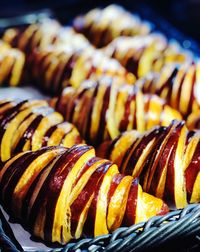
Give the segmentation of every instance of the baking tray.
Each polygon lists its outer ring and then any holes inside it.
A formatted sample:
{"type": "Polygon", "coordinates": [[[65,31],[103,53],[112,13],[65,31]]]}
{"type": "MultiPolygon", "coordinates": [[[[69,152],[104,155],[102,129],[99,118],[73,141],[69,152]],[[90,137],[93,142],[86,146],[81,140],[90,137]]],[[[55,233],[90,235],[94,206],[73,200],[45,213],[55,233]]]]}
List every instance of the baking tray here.
{"type": "MultiPolygon", "coordinates": [[[[53,246],[49,244],[45,244],[31,237],[29,233],[19,224],[10,218],[2,208],[0,208],[0,251],[56,251],[111,251],[115,252],[120,251],[200,251],[200,204],[192,204],[184,209],[171,212],[164,216],[157,216],[144,223],[140,223],[129,228],[125,227],[120,228],[112,234],[102,236],[95,238],[87,238],[76,241],[72,241],[63,247],[57,245],[53,246]]],[[[148,6],[143,4],[135,4],[131,5],[124,1],[124,7],[135,14],[136,13],[144,20],[149,21],[154,31],[162,32],[169,40],[176,40],[184,49],[189,50],[197,58],[200,54],[200,45],[191,38],[186,36],[164,19],[148,6]]],[[[47,96],[31,86],[25,86],[20,88],[0,88],[0,99],[9,98],[13,98],[32,99],[30,98],[44,99],[48,98],[47,96]]],[[[0,31],[2,32],[7,27],[12,26],[13,20],[18,20],[17,26],[21,26],[38,21],[42,18],[48,16],[54,16],[53,10],[40,10],[31,14],[35,18],[29,19],[31,13],[11,19],[0,19],[0,31]]],[[[74,12],[68,8],[65,13],[70,12],[70,17],[76,14],[77,10],[74,12]]],[[[90,4],[89,9],[87,5],[82,12],[84,12],[96,6],[90,4]]],[[[63,16],[55,15],[62,20],[63,16]]],[[[70,24],[71,19],[67,21],[66,25],[70,24]]]]}

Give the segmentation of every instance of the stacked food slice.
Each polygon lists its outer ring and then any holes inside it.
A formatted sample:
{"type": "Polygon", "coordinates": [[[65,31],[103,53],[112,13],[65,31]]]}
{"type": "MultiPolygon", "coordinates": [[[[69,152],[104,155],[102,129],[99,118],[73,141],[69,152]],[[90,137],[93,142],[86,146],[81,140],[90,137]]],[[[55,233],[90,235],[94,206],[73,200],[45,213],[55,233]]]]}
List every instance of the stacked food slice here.
{"type": "Polygon", "coordinates": [[[127,130],[136,129],[141,132],[151,128],[156,125],[169,125],[173,119],[181,119],[179,112],[173,109],[165,103],[165,101],[155,95],[144,95],[136,86],[128,85],[123,82],[118,78],[106,77],[101,78],[97,81],[88,80],[77,89],[68,88],[64,89],[63,93],[57,98],[51,101],[51,105],[55,107],[55,109],[62,113],[66,120],[73,123],[79,130],[86,140],[96,146],[106,139],[113,139],[121,133],[127,130]]]}
{"type": "Polygon", "coordinates": [[[18,101],[12,101],[6,100],[4,101],[0,101],[0,160],[5,161],[9,159],[12,156],[23,151],[30,150],[37,150],[44,146],[53,146],[60,145],[70,147],[75,144],[83,142],[75,126],[69,123],[63,121],[63,117],[60,113],[56,112],[48,106],[47,102],[42,100],[36,100],[30,101],[26,100],[18,101]]]}
{"type": "Polygon", "coordinates": [[[149,24],[141,21],[139,17],[130,13],[122,8],[116,5],[111,5],[103,9],[96,8],[90,11],[84,15],[77,17],[74,21],[74,29],[78,32],[82,33],[89,39],[91,43],[97,47],[102,47],[106,45],[110,42],[115,38],[121,36],[134,36],[140,34],[148,34],[151,28],[149,24]]]}
{"type": "Polygon", "coordinates": [[[191,54],[182,50],[179,45],[170,42],[162,35],[150,32],[150,25],[114,4],[103,9],[95,9],[75,19],[72,27],[62,27],[57,21],[49,19],[23,28],[11,28],[6,30],[0,43],[0,85],[15,86],[26,81],[56,97],[48,100],[0,100],[0,195],[1,203],[7,211],[25,225],[31,233],[45,241],[64,243],[83,236],[96,236],[109,233],[122,226],[128,226],[146,220],[155,215],[162,215],[168,212],[167,203],[171,209],[183,208],[189,203],[200,202],[199,184],[200,150],[200,85],[199,64],[191,54]],[[97,157],[93,147],[86,145],[84,141],[97,147],[97,157]],[[181,121],[183,117],[186,122],[181,121]]]}
{"type": "Polygon", "coordinates": [[[31,151],[20,153],[8,161],[2,168],[0,172],[0,193],[3,204],[9,213],[22,221],[34,235],[43,239],[46,241],[57,242],[64,244],[72,238],[78,238],[83,234],[98,236],[112,231],[124,224],[131,225],[137,222],[144,221],[151,217],[156,215],[165,214],[168,210],[167,206],[161,200],[143,192],[137,180],[130,176],[120,175],[117,166],[110,161],[103,159],[97,158],[93,148],[86,145],[75,145],[69,149],[62,147],[45,147],[35,152],[31,151]]]}
{"type": "Polygon", "coordinates": [[[17,49],[11,48],[10,45],[0,40],[0,87],[5,85],[16,86],[22,81],[22,78],[24,73],[25,57],[24,53],[17,49]]]}
{"type": "Polygon", "coordinates": [[[132,175],[134,177],[140,177],[140,181],[144,190],[166,201],[172,209],[181,208],[185,207],[189,203],[200,202],[200,192],[199,188],[200,170],[200,132],[188,131],[184,122],[174,121],[167,127],[157,127],[143,134],[133,131],[126,132],[119,137],[112,141],[103,143],[99,148],[98,155],[111,160],[118,165],[122,174],[132,175]]]}

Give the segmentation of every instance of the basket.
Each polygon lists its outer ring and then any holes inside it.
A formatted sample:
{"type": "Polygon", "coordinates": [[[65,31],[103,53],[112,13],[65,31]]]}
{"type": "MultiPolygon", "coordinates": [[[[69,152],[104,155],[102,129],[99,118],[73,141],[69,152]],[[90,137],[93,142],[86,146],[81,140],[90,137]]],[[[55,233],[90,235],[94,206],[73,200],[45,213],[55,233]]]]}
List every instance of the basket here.
{"type": "MultiPolygon", "coordinates": [[[[156,216],[150,219],[146,222],[139,223],[130,227],[121,227],[111,234],[101,236],[94,238],[84,238],[77,241],[72,241],[63,247],[61,248],[50,249],[50,251],[61,252],[80,252],[82,251],[99,252],[103,251],[108,252],[115,252],[146,251],[192,251],[200,251],[200,204],[189,204],[186,208],[170,212],[164,216],[156,216]]],[[[163,32],[169,39],[174,38],[184,47],[184,41],[189,40],[190,42],[189,50],[196,55],[200,55],[200,46],[192,39],[184,36],[182,33],[177,30],[164,19],[147,6],[142,4],[136,4],[136,6],[129,6],[125,5],[123,6],[131,11],[139,13],[143,19],[146,19],[153,23],[155,30],[163,32]]],[[[15,238],[11,229],[0,210],[0,251],[8,251],[15,252],[24,251],[15,238]]],[[[25,20],[20,18],[16,20],[25,20]]],[[[37,252],[42,252],[41,250],[37,252]]]]}
{"type": "MultiPolygon", "coordinates": [[[[75,242],[71,242],[62,248],[50,250],[57,252],[79,252],[83,251],[100,252],[102,251],[107,252],[116,252],[123,251],[123,252],[136,251],[199,251],[200,247],[200,204],[192,204],[183,209],[170,212],[164,216],[156,216],[150,219],[146,222],[142,222],[129,227],[121,227],[111,234],[100,236],[95,238],[81,239],[75,242]]],[[[0,248],[4,251],[18,252],[23,250],[18,243],[13,240],[12,233],[8,236],[9,228],[2,215],[1,217],[0,230],[0,248]]]]}

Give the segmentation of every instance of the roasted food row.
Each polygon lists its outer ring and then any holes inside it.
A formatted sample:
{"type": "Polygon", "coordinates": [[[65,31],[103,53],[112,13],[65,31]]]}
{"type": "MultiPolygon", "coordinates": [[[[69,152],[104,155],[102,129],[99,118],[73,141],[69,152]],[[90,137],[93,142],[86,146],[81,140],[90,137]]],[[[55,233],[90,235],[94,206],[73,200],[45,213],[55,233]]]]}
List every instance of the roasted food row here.
{"type": "Polygon", "coordinates": [[[85,48],[83,47],[89,46],[89,41],[82,35],[77,33],[70,27],[62,27],[56,20],[50,19],[44,19],[39,23],[30,25],[24,28],[10,28],[6,30],[2,38],[5,42],[9,44],[13,47],[19,49],[27,55],[32,54],[35,49],[44,50],[50,45],[55,45],[55,46],[67,44],[66,45],[76,46],[80,48],[85,48]]]}
{"type": "MultiPolygon", "coordinates": [[[[138,81],[136,85],[139,86],[144,93],[151,93],[156,94],[161,97],[165,99],[168,104],[179,111],[183,115],[186,120],[188,115],[193,112],[197,112],[200,108],[200,61],[196,64],[184,65],[178,67],[174,65],[170,65],[166,66],[162,69],[160,74],[155,73],[151,73],[147,74],[144,78],[142,78],[138,81]]],[[[200,120],[200,113],[199,118],[200,120]]]]}
{"type": "Polygon", "coordinates": [[[143,190],[165,200],[171,209],[184,208],[188,203],[200,202],[200,136],[200,132],[189,131],[183,121],[174,121],[167,127],[156,127],[153,129],[142,134],[135,131],[127,131],[112,141],[107,141],[100,146],[97,152],[98,156],[105,158],[107,158],[117,164],[122,174],[131,175],[135,178],[140,177],[140,180],[143,190]]]}
{"type": "Polygon", "coordinates": [[[46,101],[38,100],[27,101],[27,100],[18,101],[2,100],[0,103],[0,160],[5,161],[20,152],[30,150],[37,150],[44,146],[55,146],[59,145],[67,147],[73,146],[74,144],[83,143],[83,141],[78,131],[75,126],[67,122],[64,122],[63,117],[60,113],[56,112],[50,107],[48,105],[46,101]]]}
{"type": "Polygon", "coordinates": [[[90,41],[93,44],[97,47],[102,47],[106,45],[111,42],[115,38],[121,36],[128,36],[143,35],[148,34],[151,30],[151,26],[147,22],[141,21],[139,17],[130,13],[119,6],[115,5],[111,5],[103,9],[96,8],[83,15],[78,16],[74,21],[73,27],[76,31],[84,34],[90,41]]]}
{"type": "Polygon", "coordinates": [[[73,123],[79,130],[84,138],[90,143],[96,146],[106,139],[112,139],[118,136],[123,131],[135,129],[142,132],[151,128],[156,125],[169,125],[173,119],[181,119],[180,113],[167,105],[164,100],[155,95],[144,95],[136,86],[130,85],[126,85],[118,78],[114,78],[105,76],[98,79],[98,81],[88,80],[77,89],[71,87],[65,88],[60,96],[52,100],[51,105],[64,116],[66,120],[73,123]]]}
{"type": "Polygon", "coordinates": [[[24,72],[25,58],[24,54],[20,50],[9,47],[11,46],[0,39],[0,87],[8,85],[13,86],[17,86],[21,81],[23,77],[24,72]]]}
{"type": "Polygon", "coordinates": [[[179,65],[187,63],[188,64],[192,62],[193,60],[191,53],[187,52],[182,49],[178,43],[173,42],[169,42],[164,35],[157,33],[151,33],[151,34],[132,37],[124,37],[126,36],[119,37],[114,40],[103,49],[104,53],[110,57],[117,59],[128,71],[134,74],[137,78],[141,78],[150,72],[159,72],[163,67],[167,65],[174,64],[179,65]]]}
{"type": "Polygon", "coordinates": [[[109,76],[117,76],[122,79],[126,83],[134,83],[135,79],[134,75],[126,71],[126,69],[121,66],[119,62],[114,59],[108,57],[101,52],[91,47],[88,47],[83,50],[77,48],[67,47],[59,47],[51,47],[47,49],[43,50],[37,50],[32,54],[32,58],[30,62],[30,72],[33,79],[36,84],[41,88],[55,95],[60,93],[65,86],[71,86],[77,88],[81,85],[84,80],[92,78],[95,79],[100,76],[105,74],[109,76]]]}
{"type": "Polygon", "coordinates": [[[44,147],[37,151],[31,151],[23,152],[15,156],[2,166],[0,173],[0,193],[1,201],[8,212],[19,220],[28,227],[30,232],[46,241],[57,242],[64,244],[73,238],[78,238],[83,235],[92,236],[96,236],[109,233],[122,225],[128,226],[141,221],[144,221],[153,216],[158,215],[162,215],[168,212],[168,208],[162,200],[148,194],[144,192],[136,179],[131,176],[126,176],[119,173],[117,166],[110,161],[96,157],[93,147],[85,145],[75,145],[71,148],[57,147],[44,147]]]}
{"type": "MultiPolygon", "coordinates": [[[[31,25],[24,29],[8,29],[3,36],[3,40],[12,46],[18,48],[24,52],[28,57],[24,76],[28,76],[30,81],[35,82],[46,91],[55,95],[59,93],[65,87],[71,85],[75,87],[80,86],[83,80],[104,74],[121,76],[127,82],[134,84],[135,80],[134,76],[141,79],[137,83],[145,93],[151,93],[156,94],[165,99],[169,105],[178,110],[185,118],[196,109],[199,116],[199,92],[200,88],[199,73],[199,63],[194,63],[194,59],[191,54],[182,50],[179,45],[168,41],[163,35],[154,33],[147,32],[148,29],[141,29],[143,23],[134,21],[134,24],[128,25],[126,18],[130,19],[132,17],[124,10],[112,4],[103,10],[97,9],[93,10],[84,16],[75,19],[74,26],[76,30],[83,33],[89,38],[84,31],[84,25],[89,25],[89,30],[92,29],[91,34],[95,34],[94,38],[98,38],[103,30],[107,32],[102,36],[106,39],[106,34],[112,33],[112,41],[101,52],[95,49],[84,36],[76,32],[71,28],[63,28],[57,21],[48,19],[40,24],[31,25]],[[120,26],[115,19],[122,15],[120,26]],[[132,27],[132,32],[124,32],[131,27],[132,27]],[[112,57],[119,61],[111,60],[107,57],[112,57]],[[139,32],[133,32],[135,26],[139,32]],[[188,94],[185,98],[185,89],[188,94]],[[122,67],[123,65],[127,71],[122,67]]],[[[4,83],[6,81],[5,74],[11,76],[10,68],[4,63],[2,67],[4,83]]],[[[16,85],[21,78],[21,71],[15,70],[15,80],[10,80],[11,84],[16,85]]],[[[20,69],[23,69],[24,60],[15,62],[21,62],[20,69]]],[[[5,61],[12,66],[12,59],[5,61]]],[[[144,27],[147,27],[144,22],[144,27]]],[[[22,58],[24,57],[21,51],[22,58]]]]}

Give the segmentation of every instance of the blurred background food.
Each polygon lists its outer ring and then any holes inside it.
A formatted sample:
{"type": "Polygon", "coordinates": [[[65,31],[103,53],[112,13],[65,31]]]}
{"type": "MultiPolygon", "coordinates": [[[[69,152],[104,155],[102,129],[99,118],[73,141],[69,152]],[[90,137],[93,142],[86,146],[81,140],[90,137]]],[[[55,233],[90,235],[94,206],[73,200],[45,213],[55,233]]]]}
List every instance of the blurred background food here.
{"type": "MultiPolygon", "coordinates": [[[[169,21],[176,27],[182,31],[186,34],[200,41],[200,31],[199,27],[200,23],[200,0],[164,0],[160,1],[154,0],[120,0],[116,1],[102,0],[56,0],[58,1],[52,0],[1,0],[0,17],[1,18],[11,17],[23,14],[28,12],[37,11],[43,9],[50,9],[53,13],[61,22],[66,23],[70,21],[74,16],[81,12],[84,12],[96,6],[104,6],[113,3],[117,3],[122,5],[132,11],[137,11],[138,6],[144,10],[148,11],[146,5],[149,6],[159,14],[169,21]]],[[[5,20],[0,20],[0,27],[5,24],[5,20]]]]}

